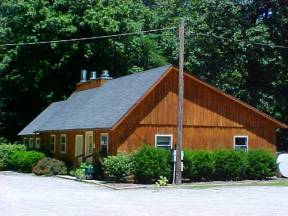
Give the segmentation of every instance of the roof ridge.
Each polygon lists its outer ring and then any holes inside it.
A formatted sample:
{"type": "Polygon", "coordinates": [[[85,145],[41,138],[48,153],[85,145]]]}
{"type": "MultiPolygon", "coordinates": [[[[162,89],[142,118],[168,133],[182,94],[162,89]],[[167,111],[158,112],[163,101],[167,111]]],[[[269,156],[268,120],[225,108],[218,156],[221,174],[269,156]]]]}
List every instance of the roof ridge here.
{"type": "Polygon", "coordinates": [[[168,68],[169,67],[173,65],[171,64],[167,64],[162,66],[154,68],[153,68],[146,70],[140,71],[142,72],[137,72],[129,74],[122,76],[116,78],[111,80],[112,81],[118,80],[129,77],[144,74],[142,73],[147,73],[152,71],[166,67],[168,68]]]}

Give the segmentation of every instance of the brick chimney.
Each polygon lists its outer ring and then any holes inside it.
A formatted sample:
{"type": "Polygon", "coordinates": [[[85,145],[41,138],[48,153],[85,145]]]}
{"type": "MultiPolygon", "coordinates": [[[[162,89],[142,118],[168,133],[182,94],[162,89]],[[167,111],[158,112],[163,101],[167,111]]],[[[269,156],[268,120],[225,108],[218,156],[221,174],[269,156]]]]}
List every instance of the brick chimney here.
{"type": "Polygon", "coordinates": [[[100,78],[97,78],[97,72],[95,71],[91,71],[89,80],[87,80],[87,74],[88,74],[86,70],[81,70],[81,78],[80,82],[76,84],[76,91],[81,91],[85,90],[99,87],[105,84],[108,80],[112,80],[114,78],[110,77],[109,72],[108,70],[103,70],[100,78]]]}

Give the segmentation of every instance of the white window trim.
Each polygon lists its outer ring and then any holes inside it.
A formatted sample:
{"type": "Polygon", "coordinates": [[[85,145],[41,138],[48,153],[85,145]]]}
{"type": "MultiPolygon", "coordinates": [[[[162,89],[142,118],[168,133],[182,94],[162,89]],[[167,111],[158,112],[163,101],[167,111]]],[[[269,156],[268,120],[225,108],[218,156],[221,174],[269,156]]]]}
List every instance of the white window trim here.
{"type": "Polygon", "coordinates": [[[249,148],[249,137],[246,135],[234,135],[233,138],[233,148],[235,151],[236,147],[235,149],[236,145],[236,138],[246,138],[247,140],[247,152],[249,148]]]}
{"type": "Polygon", "coordinates": [[[158,147],[166,147],[164,146],[158,146],[157,143],[157,138],[160,137],[170,137],[170,147],[172,150],[173,144],[173,135],[171,134],[156,134],[155,137],[155,142],[154,140],[155,144],[156,149],[158,147]]]}
{"type": "Polygon", "coordinates": [[[25,146],[26,144],[26,146],[30,143],[26,142],[29,140],[25,137],[23,140],[25,146]]]}
{"type": "Polygon", "coordinates": [[[29,144],[29,148],[33,148],[34,147],[33,144],[34,138],[30,137],[29,139],[29,143],[27,144],[29,144]],[[32,141],[32,142],[31,143],[31,141],[32,141]]]}
{"type": "Polygon", "coordinates": [[[67,150],[67,134],[61,134],[60,136],[60,153],[61,153],[65,154],[67,150]],[[65,146],[65,151],[63,151],[61,150],[62,148],[62,144],[66,145],[65,146]],[[65,143],[62,143],[62,137],[65,137],[65,143]]]}
{"type": "Polygon", "coordinates": [[[51,153],[55,153],[56,145],[56,135],[50,135],[49,146],[50,147],[50,151],[51,153]],[[54,150],[52,152],[51,147],[51,143],[52,145],[51,141],[51,137],[54,137],[54,144],[53,142],[54,146],[54,150]]]}
{"type": "Polygon", "coordinates": [[[40,149],[41,144],[41,140],[40,137],[36,137],[35,142],[35,148],[40,149]],[[37,141],[39,140],[39,142],[37,145],[37,141]]]}
{"type": "Polygon", "coordinates": [[[102,136],[107,136],[107,153],[108,155],[109,141],[109,134],[107,133],[101,133],[100,136],[100,152],[102,150],[102,146],[105,146],[103,145],[102,144],[102,136]]]}

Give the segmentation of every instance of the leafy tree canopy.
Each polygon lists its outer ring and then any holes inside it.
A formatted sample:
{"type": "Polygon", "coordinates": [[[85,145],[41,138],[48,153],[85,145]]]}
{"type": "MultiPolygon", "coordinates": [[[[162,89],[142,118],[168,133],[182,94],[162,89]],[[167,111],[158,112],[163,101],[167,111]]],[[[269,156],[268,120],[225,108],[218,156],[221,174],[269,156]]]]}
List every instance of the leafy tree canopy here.
{"type": "MultiPolygon", "coordinates": [[[[173,26],[177,26],[179,22],[179,16],[185,18],[186,25],[185,50],[185,68],[201,78],[215,85],[230,94],[243,100],[278,119],[288,122],[288,71],[288,50],[260,44],[288,46],[288,8],[287,0],[163,0],[121,0],[117,1],[99,0],[2,0],[0,4],[0,43],[32,42],[87,37],[139,31],[173,26]]],[[[177,63],[178,54],[177,35],[175,31],[168,30],[160,33],[118,37],[106,39],[69,43],[54,43],[43,45],[0,47],[0,136],[4,136],[10,139],[15,139],[17,133],[43,109],[51,102],[64,99],[70,95],[79,79],[79,73],[80,69],[96,70],[109,69],[114,77],[120,76],[169,63],[177,63]]],[[[284,133],[280,132],[280,137],[286,137],[284,133]]]]}

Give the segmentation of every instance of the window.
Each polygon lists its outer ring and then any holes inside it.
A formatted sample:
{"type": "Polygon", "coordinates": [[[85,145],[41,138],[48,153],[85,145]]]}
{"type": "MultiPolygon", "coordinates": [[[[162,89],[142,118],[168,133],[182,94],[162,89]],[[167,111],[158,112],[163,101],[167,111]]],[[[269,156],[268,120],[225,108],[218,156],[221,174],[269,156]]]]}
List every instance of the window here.
{"type": "Polygon", "coordinates": [[[87,143],[88,141],[87,145],[88,143],[87,150],[87,155],[91,155],[93,152],[93,133],[91,134],[89,134],[87,140],[88,138],[87,143]]]}
{"type": "Polygon", "coordinates": [[[93,151],[93,145],[94,147],[93,138],[93,131],[88,131],[86,132],[85,133],[85,156],[87,156],[86,159],[86,163],[92,163],[93,161],[93,156],[94,158],[93,151]]]}
{"type": "Polygon", "coordinates": [[[35,148],[39,149],[40,147],[40,138],[38,136],[35,140],[35,148]]]}
{"type": "Polygon", "coordinates": [[[27,148],[28,145],[28,138],[25,137],[24,139],[24,143],[27,148]]]}
{"type": "Polygon", "coordinates": [[[60,152],[62,153],[66,153],[66,141],[67,137],[66,139],[66,134],[61,134],[60,139],[60,152]]]}
{"type": "Polygon", "coordinates": [[[55,153],[55,148],[56,140],[56,136],[54,135],[50,135],[50,151],[51,153],[55,153]]]}
{"type": "Polygon", "coordinates": [[[33,138],[29,138],[29,147],[32,148],[33,148],[33,140],[34,142],[33,138]]]}
{"type": "Polygon", "coordinates": [[[247,151],[248,149],[248,136],[234,136],[233,141],[234,149],[237,150],[242,150],[247,151]]]}
{"type": "Polygon", "coordinates": [[[171,135],[162,135],[156,134],[155,137],[155,145],[157,148],[161,148],[169,150],[172,148],[172,142],[173,136],[171,135]]]}
{"type": "Polygon", "coordinates": [[[109,142],[108,138],[108,134],[106,133],[102,133],[100,136],[100,152],[103,153],[107,155],[108,153],[108,140],[109,142]]]}

